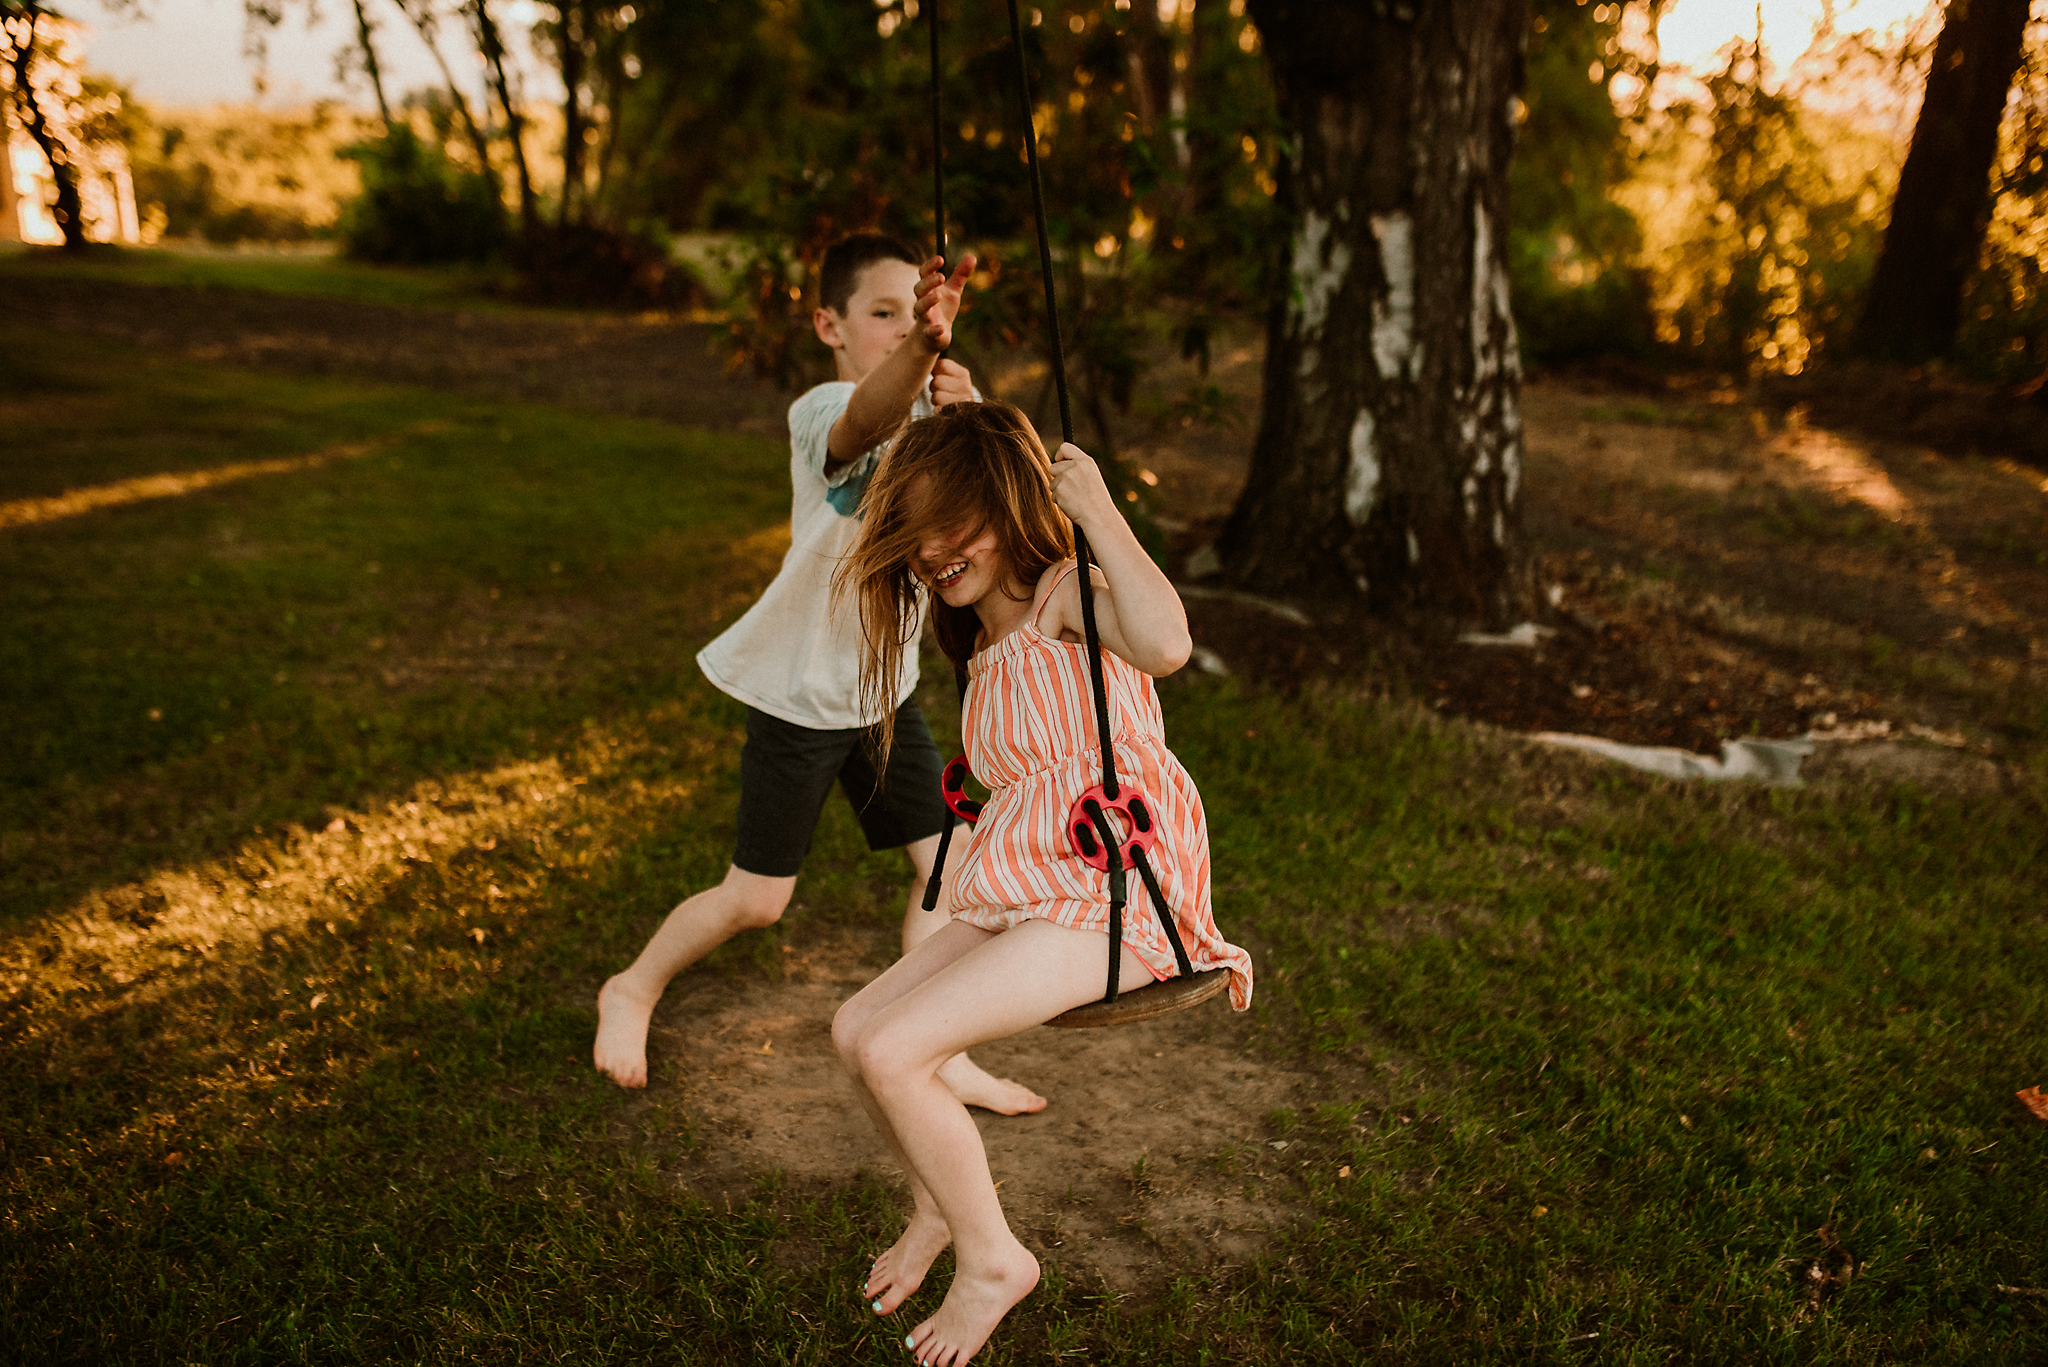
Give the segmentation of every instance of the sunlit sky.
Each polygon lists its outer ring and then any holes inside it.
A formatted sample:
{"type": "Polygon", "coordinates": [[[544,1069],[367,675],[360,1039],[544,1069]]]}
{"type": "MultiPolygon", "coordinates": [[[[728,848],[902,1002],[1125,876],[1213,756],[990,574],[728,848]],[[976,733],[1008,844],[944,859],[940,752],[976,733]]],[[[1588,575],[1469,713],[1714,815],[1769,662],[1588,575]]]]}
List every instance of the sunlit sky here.
{"type": "MultiPolygon", "coordinates": [[[[122,17],[100,0],[70,0],[65,12],[94,26],[89,58],[93,67],[128,83],[139,97],[162,105],[191,105],[252,99],[257,68],[243,56],[243,12],[240,0],[142,0],[141,17],[122,17]]],[[[336,81],[334,54],[353,40],[351,0],[315,0],[311,25],[305,0],[290,0],[290,18],[270,36],[266,105],[287,106],[326,96],[369,106],[369,92],[360,80],[350,89],[336,81]]],[[[1758,6],[1751,0],[1673,0],[1658,29],[1664,61],[1697,67],[1707,62],[1730,38],[1754,32],[1758,6]]],[[[428,54],[390,0],[371,0],[370,11],[382,24],[378,45],[391,95],[440,81],[428,54]]],[[[1789,64],[1806,46],[1823,12],[1825,0],[1762,0],[1764,36],[1777,64],[1789,64]]],[[[1836,26],[1840,30],[1884,29],[1924,13],[1930,0],[1835,0],[1836,26]]],[[[535,12],[530,0],[501,4],[501,21],[511,30],[535,12]]],[[[460,35],[452,32],[445,41],[452,62],[460,55],[460,35]]],[[[473,77],[474,57],[456,68],[465,79],[473,77]]],[[[536,95],[546,88],[545,73],[533,71],[536,95]]]]}

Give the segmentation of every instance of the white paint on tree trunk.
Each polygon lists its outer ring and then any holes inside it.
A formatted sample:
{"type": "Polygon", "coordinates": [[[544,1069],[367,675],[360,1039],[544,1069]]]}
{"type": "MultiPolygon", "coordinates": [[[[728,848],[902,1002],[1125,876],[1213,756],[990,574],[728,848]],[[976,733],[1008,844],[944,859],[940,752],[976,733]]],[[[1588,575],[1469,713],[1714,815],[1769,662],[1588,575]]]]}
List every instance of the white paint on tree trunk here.
{"type": "Polygon", "coordinates": [[[1376,427],[1373,415],[1369,409],[1361,407],[1351,429],[1345,491],[1345,513],[1353,526],[1363,526],[1368,519],[1375,500],[1381,476],[1381,469],[1374,440],[1376,427]]]}
{"type": "Polygon", "coordinates": [[[1407,528],[1406,537],[1406,542],[1409,565],[1418,564],[1422,556],[1418,538],[1413,528],[1407,528]]]}
{"type": "Polygon", "coordinates": [[[1521,453],[1518,433],[1507,428],[1507,422],[1504,418],[1503,426],[1508,438],[1501,454],[1504,477],[1504,505],[1513,506],[1518,496],[1521,473],[1521,453]]]}
{"type": "Polygon", "coordinates": [[[1412,218],[1400,211],[1370,217],[1369,224],[1378,244],[1387,289],[1384,298],[1374,301],[1372,343],[1376,366],[1383,380],[1410,379],[1419,368],[1419,348],[1414,339],[1415,268],[1412,218]]]}
{"type": "Polygon", "coordinates": [[[1498,546],[1505,546],[1505,526],[1503,510],[1497,506],[1494,511],[1492,533],[1494,543],[1498,546]]]}
{"type": "Polygon", "coordinates": [[[1463,484],[1462,491],[1465,514],[1468,522],[1477,522],[1479,515],[1478,501],[1479,485],[1475,477],[1468,476],[1463,484]]]}

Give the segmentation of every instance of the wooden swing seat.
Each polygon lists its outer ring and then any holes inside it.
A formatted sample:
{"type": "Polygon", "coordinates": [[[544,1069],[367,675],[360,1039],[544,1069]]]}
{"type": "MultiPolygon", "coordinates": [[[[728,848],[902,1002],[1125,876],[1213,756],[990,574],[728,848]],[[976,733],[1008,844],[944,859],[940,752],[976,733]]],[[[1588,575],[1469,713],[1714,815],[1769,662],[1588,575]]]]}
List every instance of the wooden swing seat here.
{"type": "Polygon", "coordinates": [[[1213,969],[1192,975],[1144,985],[1118,995],[1114,1003],[1098,1000],[1070,1010],[1044,1023],[1054,1028],[1098,1028],[1136,1023],[1191,1008],[1228,990],[1230,973],[1228,969],[1213,969]]]}

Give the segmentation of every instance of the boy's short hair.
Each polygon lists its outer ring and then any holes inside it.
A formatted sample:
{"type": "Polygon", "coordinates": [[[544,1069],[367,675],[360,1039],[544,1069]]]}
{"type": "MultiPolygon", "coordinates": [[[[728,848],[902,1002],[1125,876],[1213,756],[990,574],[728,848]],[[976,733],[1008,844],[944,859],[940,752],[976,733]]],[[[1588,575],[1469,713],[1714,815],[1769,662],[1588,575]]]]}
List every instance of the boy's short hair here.
{"type": "Polygon", "coordinates": [[[878,260],[898,260],[915,267],[923,265],[923,258],[899,238],[878,232],[851,234],[833,243],[824,253],[820,278],[820,303],[840,315],[845,317],[863,270],[878,260]]]}

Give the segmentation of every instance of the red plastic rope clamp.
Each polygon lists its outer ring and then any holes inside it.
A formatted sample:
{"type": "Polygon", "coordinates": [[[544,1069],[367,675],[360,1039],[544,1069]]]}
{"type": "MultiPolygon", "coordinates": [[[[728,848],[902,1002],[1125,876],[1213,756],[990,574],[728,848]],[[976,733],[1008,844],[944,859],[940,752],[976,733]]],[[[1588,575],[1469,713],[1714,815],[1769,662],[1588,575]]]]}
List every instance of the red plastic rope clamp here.
{"type": "MultiPolygon", "coordinates": [[[[1109,862],[1090,809],[1091,803],[1107,817],[1113,812],[1121,817],[1125,834],[1118,847],[1122,868],[1133,868],[1133,851],[1150,852],[1156,840],[1156,825],[1148,802],[1130,782],[1120,782],[1120,797],[1111,801],[1100,784],[1084,792],[1070,808],[1068,831],[1077,854],[1093,868],[1107,871],[1109,862]]],[[[1116,821],[1108,822],[1113,832],[1116,828],[1116,821]]]]}
{"type": "Polygon", "coordinates": [[[975,823],[983,808],[983,803],[966,796],[966,782],[972,775],[967,757],[963,754],[948,762],[942,773],[942,798],[950,810],[963,821],[971,826],[975,823]]]}

